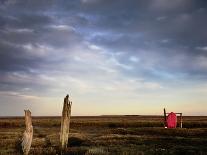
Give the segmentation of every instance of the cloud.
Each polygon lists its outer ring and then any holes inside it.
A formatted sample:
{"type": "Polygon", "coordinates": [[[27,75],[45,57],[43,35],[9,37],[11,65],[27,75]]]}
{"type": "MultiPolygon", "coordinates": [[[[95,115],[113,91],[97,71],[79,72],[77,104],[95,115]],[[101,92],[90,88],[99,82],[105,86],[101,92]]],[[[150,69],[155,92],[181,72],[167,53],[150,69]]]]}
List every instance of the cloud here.
{"type": "Polygon", "coordinates": [[[61,31],[73,31],[76,29],[71,26],[65,25],[51,25],[48,27],[52,27],[50,28],[61,31]]]}
{"type": "Polygon", "coordinates": [[[196,47],[196,49],[204,51],[207,51],[207,46],[202,46],[204,47],[196,47]]]}
{"type": "Polygon", "coordinates": [[[0,93],[1,97],[2,95],[5,96],[12,96],[24,99],[29,100],[36,100],[41,98],[37,96],[35,96],[23,94],[17,92],[13,92],[9,91],[8,92],[4,91],[1,91],[0,93]]]}
{"type": "Polygon", "coordinates": [[[138,58],[134,56],[130,56],[129,60],[133,62],[138,62],[140,60],[138,58]]]}
{"type": "MultiPolygon", "coordinates": [[[[164,91],[172,87],[172,89],[185,89],[187,84],[198,83],[205,81],[207,76],[206,67],[206,47],[207,33],[204,31],[207,26],[206,18],[207,14],[207,4],[205,1],[187,0],[175,0],[171,2],[167,2],[164,0],[135,1],[131,0],[127,1],[120,0],[116,1],[101,0],[59,1],[31,1],[7,0],[1,2],[0,13],[0,92],[4,95],[9,94],[18,97],[33,99],[32,96],[43,96],[50,97],[55,96],[59,97],[69,90],[78,96],[91,100],[95,96],[95,101],[100,102],[107,96],[114,102],[120,97],[117,102],[127,102],[127,98],[132,98],[134,103],[139,99],[137,94],[145,94],[154,97],[155,92],[160,93],[164,93],[164,96],[168,96],[164,91]]],[[[145,102],[144,98],[139,100],[145,102]]],[[[78,100],[83,102],[83,99],[78,100]]]]}
{"type": "Polygon", "coordinates": [[[5,32],[12,33],[31,33],[35,31],[33,29],[23,28],[16,29],[10,28],[9,28],[5,30],[7,31],[5,32]]]}

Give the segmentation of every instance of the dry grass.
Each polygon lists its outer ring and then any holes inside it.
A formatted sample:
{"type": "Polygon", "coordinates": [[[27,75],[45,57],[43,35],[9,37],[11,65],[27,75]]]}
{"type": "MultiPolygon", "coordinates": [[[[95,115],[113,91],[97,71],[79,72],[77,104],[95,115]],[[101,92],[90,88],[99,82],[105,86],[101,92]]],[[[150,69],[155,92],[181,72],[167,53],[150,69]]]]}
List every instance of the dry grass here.
{"type": "MultiPolygon", "coordinates": [[[[207,117],[184,117],[183,129],[178,128],[176,129],[164,129],[163,126],[162,117],[158,116],[153,117],[153,116],[103,116],[99,117],[72,117],[71,127],[69,141],[69,146],[65,154],[74,155],[72,154],[80,155],[84,154],[89,155],[114,154],[112,155],[120,154],[126,155],[161,154],[165,155],[174,154],[197,154],[203,155],[207,154],[207,117]]],[[[53,155],[60,154],[59,147],[60,117],[33,117],[34,137],[30,153],[32,155],[53,155]]],[[[22,134],[24,130],[24,118],[0,118],[0,155],[21,155],[21,150],[20,143],[22,134]]]]}

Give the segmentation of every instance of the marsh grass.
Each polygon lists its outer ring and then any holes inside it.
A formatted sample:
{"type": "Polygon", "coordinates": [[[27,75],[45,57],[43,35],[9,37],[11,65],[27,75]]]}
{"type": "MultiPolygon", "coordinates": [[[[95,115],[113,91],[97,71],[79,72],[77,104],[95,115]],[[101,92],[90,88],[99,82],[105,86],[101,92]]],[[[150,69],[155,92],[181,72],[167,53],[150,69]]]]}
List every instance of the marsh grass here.
{"type": "MultiPolygon", "coordinates": [[[[207,154],[207,117],[184,117],[183,129],[178,128],[174,129],[164,129],[163,126],[162,117],[156,116],[155,117],[151,116],[102,116],[100,117],[72,117],[68,148],[65,152],[65,154],[76,155],[80,155],[84,154],[89,155],[103,155],[101,154],[110,155],[142,155],[146,154],[153,155],[155,154],[160,155],[188,154],[203,155],[207,154]]],[[[34,137],[29,155],[53,155],[60,154],[59,143],[60,121],[59,117],[33,117],[34,137]]],[[[24,129],[24,117],[20,118],[4,118],[0,119],[0,155],[21,155],[21,139],[24,129]]]]}

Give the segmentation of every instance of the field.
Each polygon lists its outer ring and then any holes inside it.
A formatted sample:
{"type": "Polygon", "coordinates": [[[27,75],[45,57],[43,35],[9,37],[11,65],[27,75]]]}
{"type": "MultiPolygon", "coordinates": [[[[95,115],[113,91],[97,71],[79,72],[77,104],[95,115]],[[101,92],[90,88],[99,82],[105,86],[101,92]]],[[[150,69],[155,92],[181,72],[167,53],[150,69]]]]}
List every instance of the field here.
{"type": "MultiPolygon", "coordinates": [[[[79,116],[71,118],[71,124],[69,142],[68,148],[65,154],[76,155],[120,155],[163,155],[185,154],[189,155],[193,154],[198,155],[207,155],[207,117],[195,116],[187,116],[183,117],[183,128],[169,129],[165,129],[163,126],[163,120],[162,116],[93,116],[83,117],[79,116]]],[[[33,117],[34,137],[30,153],[32,155],[45,155],[49,154],[54,155],[59,154],[59,143],[60,121],[60,117],[33,117]]],[[[18,155],[22,154],[20,144],[22,135],[25,128],[23,117],[10,117],[8,118],[0,118],[0,155],[18,155]]]]}

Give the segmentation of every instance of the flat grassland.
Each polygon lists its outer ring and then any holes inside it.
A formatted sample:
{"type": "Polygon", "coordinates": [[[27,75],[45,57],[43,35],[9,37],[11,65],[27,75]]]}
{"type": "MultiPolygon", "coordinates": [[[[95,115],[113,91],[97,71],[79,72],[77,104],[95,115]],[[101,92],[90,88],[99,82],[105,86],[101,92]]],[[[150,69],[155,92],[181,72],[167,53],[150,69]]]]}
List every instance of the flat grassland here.
{"type": "MultiPolygon", "coordinates": [[[[71,118],[71,124],[69,141],[69,145],[65,154],[76,155],[152,155],[166,155],[183,154],[207,155],[207,116],[187,116],[183,117],[183,128],[169,129],[165,129],[163,123],[163,116],[129,116],[75,116],[71,118]]],[[[30,155],[53,155],[60,154],[59,147],[60,117],[32,117],[33,120],[34,134],[30,155]]],[[[10,117],[6,118],[0,117],[0,155],[21,155],[21,138],[25,128],[23,117],[10,117]]]]}

